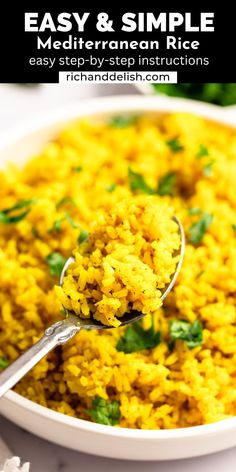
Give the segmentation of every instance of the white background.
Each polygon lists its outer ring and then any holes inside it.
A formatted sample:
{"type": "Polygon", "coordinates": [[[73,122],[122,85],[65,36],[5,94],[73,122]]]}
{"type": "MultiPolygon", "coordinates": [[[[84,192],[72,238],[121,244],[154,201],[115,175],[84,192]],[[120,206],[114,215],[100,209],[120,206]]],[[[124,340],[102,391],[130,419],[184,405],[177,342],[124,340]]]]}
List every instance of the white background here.
{"type": "MultiPolygon", "coordinates": [[[[31,462],[31,472],[123,472],[225,472],[236,472],[236,448],[216,454],[199,458],[178,461],[160,462],[134,462],[114,460],[91,456],[65,449],[42,440],[26,432],[0,417],[0,434],[6,442],[13,453],[22,457],[22,460],[31,462]]],[[[65,103],[78,102],[78,107],[80,101],[93,96],[130,93],[136,93],[135,88],[131,86],[93,85],[45,85],[35,89],[30,89],[9,85],[0,85],[0,133],[12,126],[25,120],[61,106],[65,103]]]]}

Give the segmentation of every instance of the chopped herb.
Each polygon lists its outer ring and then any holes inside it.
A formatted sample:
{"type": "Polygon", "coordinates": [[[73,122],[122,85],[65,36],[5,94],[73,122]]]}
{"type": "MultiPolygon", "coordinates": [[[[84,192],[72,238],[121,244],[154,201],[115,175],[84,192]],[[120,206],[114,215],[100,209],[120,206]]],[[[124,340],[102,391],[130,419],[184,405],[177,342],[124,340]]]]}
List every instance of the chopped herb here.
{"type": "Polygon", "coordinates": [[[63,218],[55,220],[52,227],[49,231],[49,233],[57,232],[57,233],[61,232],[62,227],[62,223],[65,219],[66,218],[63,218]]]}
{"type": "Polygon", "coordinates": [[[176,174],[173,172],[169,172],[160,179],[157,190],[157,194],[162,195],[160,196],[169,195],[173,195],[174,187],[174,186],[176,182],[176,174]]]}
{"type": "Polygon", "coordinates": [[[232,224],[232,228],[235,232],[236,230],[236,224],[232,224]]]}
{"type": "Polygon", "coordinates": [[[34,226],[32,226],[32,233],[35,238],[39,238],[40,236],[38,231],[36,227],[34,226]]]}
{"type": "Polygon", "coordinates": [[[87,412],[92,419],[97,423],[107,425],[113,426],[119,423],[120,417],[120,403],[117,401],[112,401],[110,402],[98,396],[96,396],[93,400],[91,409],[87,410],[87,412]]]}
{"type": "Polygon", "coordinates": [[[109,124],[110,126],[118,128],[123,128],[127,127],[136,123],[138,119],[138,117],[133,115],[127,115],[125,116],[114,116],[114,117],[110,119],[109,124]]]}
{"type": "Polygon", "coordinates": [[[82,170],[82,166],[76,166],[72,168],[72,170],[78,173],[80,173],[82,170]]]}
{"type": "Polygon", "coordinates": [[[81,226],[79,224],[75,222],[69,213],[65,212],[63,217],[54,221],[52,228],[49,231],[49,233],[54,232],[61,232],[62,228],[62,224],[65,220],[66,221],[70,224],[73,229],[77,229],[81,226]]]}
{"type": "Polygon", "coordinates": [[[4,357],[1,357],[0,355],[0,369],[4,369],[5,368],[9,365],[9,361],[4,357]]]}
{"type": "Polygon", "coordinates": [[[65,264],[66,260],[60,253],[56,252],[49,254],[46,258],[46,263],[47,261],[50,271],[50,275],[59,277],[65,264]]]}
{"type": "Polygon", "coordinates": [[[78,244],[81,244],[87,240],[89,236],[89,232],[86,230],[84,230],[82,229],[78,238],[78,244]]]}
{"type": "Polygon", "coordinates": [[[173,138],[169,140],[166,141],[166,143],[169,147],[174,153],[182,151],[184,149],[183,145],[179,142],[179,138],[177,137],[178,138],[173,138]]]}
{"type": "Polygon", "coordinates": [[[179,83],[177,84],[152,84],[158,93],[162,93],[171,96],[185,97],[197,100],[199,100],[225,106],[229,105],[236,104],[236,83],[204,83],[200,84],[194,83],[179,83]]]}
{"type": "Polygon", "coordinates": [[[74,221],[70,214],[66,212],[65,214],[65,218],[71,226],[73,229],[77,229],[80,228],[80,225],[74,221]]]}
{"type": "Polygon", "coordinates": [[[61,200],[60,199],[56,205],[56,208],[60,208],[62,206],[67,204],[71,204],[72,206],[76,206],[74,199],[70,198],[72,197],[67,196],[63,197],[61,200]]]}
{"type": "Polygon", "coordinates": [[[146,349],[152,349],[160,343],[161,339],[161,335],[160,331],[155,332],[154,321],[151,326],[147,331],[143,329],[139,322],[135,322],[127,328],[124,334],[117,343],[116,348],[118,351],[122,351],[126,353],[130,353],[140,351],[146,349]]]}
{"type": "Polygon", "coordinates": [[[199,244],[202,240],[204,236],[205,233],[209,227],[212,222],[214,216],[208,213],[204,213],[201,219],[195,223],[190,226],[189,231],[189,239],[190,243],[195,244],[199,244]]]}
{"type": "Polygon", "coordinates": [[[203,331],[202,324],[197,320],[192,323],[192,324],[186,321],[172,320],[170,327],[170,334],[171,340],[175,341],[177,339],[185,341],[188,348],[192,349],[202,344],[203,338],[203,331]]]}
{"type": "Polygon", "coordinates": [[[128,170],[128,177],[130,189],[133,191],[139,190],[144,193],[149,194],[154,194],[154,190],[147,184],[142,174],[141,174],[134,172],[130,167],[128,170]]]}
{"type": "Polygon", "coordinates": [[[201,158],[209,155],[209,152],[206,146],[202,144],[200,144],[196,156],[197,159],[201,159],[201,158]]]}
{"type": "Polygon", "coordinates": [[[33,199],[29,199],[31,200],[21,200],[17,202],[14,206],[0,211],[0,223],[5,224],[12,224],[17,223],[24,219],[28,214],[30,211],[30,206],[37,200],[33,199]],[[19,209],[24,209],[24,211],[16,214],[17,215],[13,214],[18,211],[16,210],[21,210],[19,209]]]}
{"type": "Polygon", "coordinates": [[[197,207],[192,207],[194,208],[189,208],[188,210],[188,214],[191,216],[200,214],[202,212],[201,208],[197,207]]]}
{"type": "Polygon", "coordinates": [[[114,183],[110,185],[106,188],[107,192],[111,193],[115,190],[117,185],[114,183]]]}
{"type": "Polygon", "coordinates": [[[203,172],[204,176],[208,177],[212,175],[213,171],[212,172],[212,167],[215,161],[216,160],[211,160],[210,162],[206,164],[203,168],[203,172]]]}
{"type": "Polygon", "coordinates": [[[205,272],[206,271],[202,270],[201,271],[197,273],[196,278],[197,279],[201,277],[205,272]]]}
{"type": "Polygon", "coordinates": [[[19,222],[23,220],[28,214],[30,210],[25,210],[25,211],[20,213],[16,216],[9,216],[5,214],[3,213],[5,212],[0,212],[0,223],[5,224],[14,224],[19,222]]]}

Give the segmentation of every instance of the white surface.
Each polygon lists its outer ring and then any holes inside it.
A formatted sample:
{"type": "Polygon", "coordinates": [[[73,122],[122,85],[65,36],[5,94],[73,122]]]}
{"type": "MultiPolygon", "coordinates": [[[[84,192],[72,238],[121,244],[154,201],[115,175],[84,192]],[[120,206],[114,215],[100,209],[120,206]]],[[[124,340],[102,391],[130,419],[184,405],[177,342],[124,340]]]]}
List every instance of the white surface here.
{"type": "Polygon", "coordinates": [[[131,472],[230,472],[235,472],[236,468],[236,448],[219,453],[199,458],[165,462],[145,462],[113,460],[84,454],[60,447],[45,441],[34,436],[17,427],[8,421],[0,417],[0,433],[10,446],[15,455],[21,453],[22,461],[31,461],[31,467],[30,472],[131,472]]]}
{"type": "MultiPolygon", "coordinates": [[[[5,420],[1,420],[0,427],[0,433],[7,439],[10,446],[15,454],[22,454],[24,460],[31,460],[33,464],[33,472],[41,471],[45,472],[64,471],[72,472],[76,470],[81,470],[90,472],[102,470],[104,471],[112,469],[116,472],[130,470],[139,472],[145,468],[148,472],[156,470],[166,472],[175,469],[175,471],[190,471],[201,470],[205,472],[209,470],[231,472],[235,471],[236,455],[236,449],[212,456],[192,460],[172,462],[163,464],[149,463],[145,464],[141,463],[115,461],[87,456],[59,448],[48,443],[43,442],[37,438],[32,437],[25,433],[19,436],[17,428],[8,424],[5,420]],[[53,458],[58,460],[54,463],[50,461],[53,458]],[[32,458],[33,450],[37,455],[32,458]],[[23,444],[19,443],[24,436],[23,444]],[[26,453],[24,455],[24,446],[26,453]],[[46,455],[48,450],[49,456],[46,455]]],[[[12,96],[12,90],[9,85],[5,90],[2,85],[0,88],[0,122],[3,127],[8,127],[8,124],[13,122],[22,121],[27,114],[36,114],[35,110],[37,107],[37,115],[46,110],[47,105],[51,96],[54,107],[64,102],[73,100],[90,95],[95,96],[98,91],[98,87],[82,87],[72,91],[68,89],[64,95],[60,89],[60,94],[56,97],[57,90],[51,86],[45,86],[43,90],[37,92],[30,90],[31,98],[27,105],[27,91],[14,92],[14,96],[12,96]],[[75,97],[75,92],[79,95],[75,97]]],[[[101,86],[99,91],[103,93],[109,92],[108,87],[101,86]]],[[[120,87],[119,91],[124,92],[124,88],[120,87]]]]}

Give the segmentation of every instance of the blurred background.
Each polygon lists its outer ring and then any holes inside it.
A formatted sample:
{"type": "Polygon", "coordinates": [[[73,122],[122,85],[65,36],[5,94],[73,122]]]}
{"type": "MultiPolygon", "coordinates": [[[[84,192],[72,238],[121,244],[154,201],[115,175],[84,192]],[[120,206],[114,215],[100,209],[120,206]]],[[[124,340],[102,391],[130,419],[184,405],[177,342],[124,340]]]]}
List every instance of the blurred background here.
{"type": "Polygon", "coordinates": [[[135,85],[91,84],[70,85],[56,84],[0,84],[0,130],[11,126],[20,121],[37,116],[51,109],[55,109],[63,105],[93,97],[108,95],[144,93],[145,94],[162,94],[204,101],[226,107],[230,106],[231,111],[236,113],[236,83],[228,83],[224,84],[220,83],[194,84],[140,84],[135,85]],[[231,106],[235,104],[235,108],[231,106]]]}

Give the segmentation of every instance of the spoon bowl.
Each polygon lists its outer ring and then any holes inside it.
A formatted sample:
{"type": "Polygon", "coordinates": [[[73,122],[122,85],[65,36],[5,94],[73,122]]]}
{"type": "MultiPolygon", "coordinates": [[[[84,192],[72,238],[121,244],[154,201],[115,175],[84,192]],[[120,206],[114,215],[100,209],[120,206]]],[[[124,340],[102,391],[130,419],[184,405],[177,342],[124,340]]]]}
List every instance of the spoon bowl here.
{"type": "MultiPolygon", "coordinates": [[[[0,374],[0,398],[10,389],[46,355],[57,346],[64,344],[77,334],[82,329],[109,329],[113,326],[106,326],[93,318],[85,319],[79,317],[72,312],[65,310],[65,319],[55,323],[46,329],[44,334],[41,339],[37,342],[14,362],[0,374]]],[[[182,265],[184,255],[185,243],[185,239],[183,227],[178,218],[174,217],[174,221],[178,224],[181,242],[179,250],[176,255],[179,255],[179,260],[170,282],[162,291],[161,300],[163,301],[173,287],[177,278],[182,265]]],[[[144,317],[144,314],[133,310],[126,314],[122,317],[120,326],[124,326],[139,320],[144,317]]],[[[75,260],[72,256],[66,262],[62,271],[59,284],[63,285],[64,278],[67,271],[70,266],[75,260]]]]}
{"type": "MultiPolygon", "coordinates": [[[[161,299],[162,303],[166,297],[172,289],[176,281],[180,271],[183,262],[185,247],[185,236],[183,227],[179,219],[174,216],[173,219],[177,224],[179,229],[180,238],[181,242],[179,251],[176,251],[176,255],[179,255],[179,259],[178,263],[169,283],[166,285],[162,291],[161,299]]],[[[81,318],[76,315],[71,311],[64,308],[65,314],[68,317],[73,317],[74,321],[82,327],[86,329],[109,329],[114,327],[105,325],[93,318],[81,318]]],[[[145,316],[144,314],[134,310],[132,310],[119,319],[121,322],[120,327],[124,326],[131,323],[141,320],[145,316]]],[[[60,285],[63,286],[64,278],[69,268],[75,261],[75,257],[69,257],[66,262],[61,273],[60,280],[60,285]]]]}

